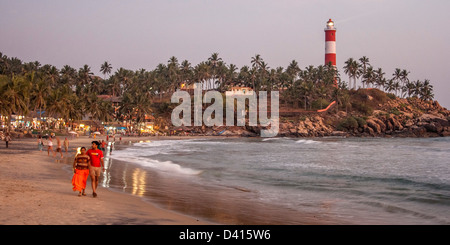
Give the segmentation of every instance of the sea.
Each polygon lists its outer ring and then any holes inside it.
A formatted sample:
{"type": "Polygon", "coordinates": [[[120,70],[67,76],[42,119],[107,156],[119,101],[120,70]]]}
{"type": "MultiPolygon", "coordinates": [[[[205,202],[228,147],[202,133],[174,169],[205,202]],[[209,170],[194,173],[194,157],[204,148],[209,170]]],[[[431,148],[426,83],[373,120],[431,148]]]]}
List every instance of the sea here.
{"type": "Polygon", "coordinates": [[[164,208],[219,224],[379,224],[407,225],[412,224],[450,224],[450,137],[427,138],[248,138],[206,137],[202,138],[168,139],[116,143],[108,147],[106,157],[107,170],[100,183],[103,187],[141,197],[145,200],[164,208]]]}

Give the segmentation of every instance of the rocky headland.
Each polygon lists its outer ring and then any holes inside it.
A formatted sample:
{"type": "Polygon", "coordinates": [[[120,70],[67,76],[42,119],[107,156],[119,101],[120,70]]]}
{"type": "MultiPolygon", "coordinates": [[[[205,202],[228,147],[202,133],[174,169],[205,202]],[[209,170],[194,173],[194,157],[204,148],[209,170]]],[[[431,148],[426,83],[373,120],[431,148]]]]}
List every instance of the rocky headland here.
{"type": "MultiPolygon", "coordinates": [[[[338,105],[324,112],[311,112],[299,113],[294,116],[284,117],[281,112],[278,137],[326,137],[330,136],[351,137],[435,137],[450,136],[450,111],[443,107],[436,101],[425,101],[418,98],[399,98],[376,89],[361,89],[353,93],[352,99],[347,106],[338,105]]],[[[175,134],[184,135],[210,135],[255,137],[260,135],[261,126],[250,126],[240,127],[234,126],[204,127],[179,127],[175,134]]]]}

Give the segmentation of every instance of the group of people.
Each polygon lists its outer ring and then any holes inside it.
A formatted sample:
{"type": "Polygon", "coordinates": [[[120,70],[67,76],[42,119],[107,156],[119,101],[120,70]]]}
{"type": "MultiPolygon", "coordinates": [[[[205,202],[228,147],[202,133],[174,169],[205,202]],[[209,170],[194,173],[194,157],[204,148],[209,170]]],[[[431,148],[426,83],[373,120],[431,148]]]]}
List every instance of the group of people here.
{"type": "MultiPolygon", "coordinates": [[[[58,136],[57,138],[56,136],[57,146],[56,151],[53,150],[53,139],[50,135],[47,140],[47,148],[48,156],[50,156],[50,152],[54,153],[53,154],[53,158],[54,156],[55,158],[58,151],[62,160],[63,156],[62,146],[64,146],[66,154],[69,150],[69,141],[66,136],[62,144],[61,141],[58,136]]],[[[42,137],[40,136],[38,136],[38,142],[37,140],[39,150],[42,151],[44,147],[44,142],[42,137]]]]}
{"type": "MultiPolygon", "coordinates": [[[[86,196],[85,192],[86,188],[87,178],[91,176],[91,181],[93,193],[93,197],[97,197],[97,190],[99,179],[101,172],[105,171],[104,164],[104,155],[103,153],[106,149],[106,142],[92,141],[91,145],[91,149],[87,150],[86,147],[81,147],[80,152],[74,157],[73,168],[74,174],[72,179],[73,191],[77,191],[79,192],[78,196],[86,196]]],[[[56,151],[53,150],[54,144],[52,135],[47,137],[47,148],[48,156],[50,156],[50,152],[52,152],[55,158],[58,151],[61,155],[61,160],[63,157],[63,152],[62,148],[64,145],[65,152],[68,153],[69,149],[69,141],[66,137],[62,143],[59,137],[55,137],[57,146],[56,151]]],[[[44,145],[44,141],[43,137],[39,136],[37,141],[39,150],[43,152],[44,145]]]]}
{"type": "Polygon", "coordinates": [[[79,192],[78,196],[86,196],[85,190],[88,176],[92,177],[91,178],[91,182],[93,193],[93,197],[98,197],[96,192],[98,185],[99,179],[101,172],[105,171],[104,164],[104,160],[103,151],[99,149],[100,143],[97,141],[92,141],[92,148],[87,151],[85,147],[81,147],[80,153],[76,155],[73,163],[74,175],[72,179],[73,191],[77,191],[79,192]]]}

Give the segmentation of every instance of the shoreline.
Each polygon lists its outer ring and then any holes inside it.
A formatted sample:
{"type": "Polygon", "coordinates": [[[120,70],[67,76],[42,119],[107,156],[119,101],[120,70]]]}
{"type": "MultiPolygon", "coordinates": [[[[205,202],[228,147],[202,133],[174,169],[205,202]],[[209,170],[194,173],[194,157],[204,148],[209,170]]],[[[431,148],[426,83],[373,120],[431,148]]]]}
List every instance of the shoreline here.
{"type": "MultiPolygon", "coordinates": [[[[114,172],[123,173],[119,176],[112,176],[114,188],[135,195],[139,195],[160,207],[196,217],[201,217],[216,224],[229,225],[312,225],[341,224],[345,223],[325,214],[302,211],[294,211],[273,203],[269,203],[256,200],[259,193],[241,186],[229,185],[210,185],[192,180],[188,178],[178,178],[153,169],[144,168],[138,164],[124,160],[113,159],[114,172]]],[[[132,138],[128,139],[129,143],[118,145],[115,150],[123,150],[138,142],[149,141],[204,139],[238,139],[243,137],[203,136],[168,136],[159,138],[153,137],[134,140],[132,138]]]]}
{"type": "MultiPolygon", "coordinates": [[[[264,220],[260,218],[271,214],[252,211],[269,209],[272,207],[246,201],[245,196],[253,194],[230,186],[217,188],[205,185],[196,184],[183,186],[183,181],[167,188],[166,184],[172,179],[159,176],[157,172],[150,170],[145,185],[163,187],[172,192],[168,196],[157,194],[153,189],[144,195],[133,193],[132,189],[141,184],[129,182],[127,188],[123,188],[112,185],[104,187],[99,183],[99,197],[93,199],[90,178],[88,178],[86,193],[87,197],[78,197],[76,192],[72,192],[70,165],[75,152],[74,148],[82,146],[88,147],[94,139],[87,136],[83,136],[70,141],[70,154],[64,153],[64,158],[62,162],[56,163],[52,156],[47,156],[47,151],[39,152],[35,138],[28,138],[16,139],[10,142],[10,148],[6,149],[4,144],[0,144],[1,167],[0,178],[0,191],[5,194],[0,197],[0,225],[155,225],[189,225],[290,224],[321,225],[334,224],[344,224],[342,220],[317,213],[297,212],[293,215],[287,212],[283,212],[282,217],[288,218],[280,222],[280,218],[264,220]],[[212,188],[216,191],[214,195],[190,199],[178,200],[184,192],[192,187],[194,191],[198,188],[212,188]],[[228,194],[244,197],[242,202],[247,204],[251,203],[249,209],[237,210],[235,203],[230,203],[227,199],[228,194]],[[213,212],[207,209],[208,205],[218,205],[222,208],[231,209],[236,213],[230,215],[226,212],[213,212]]],[[[116,141],[115,150],[125,149],[134,143],[142,141],[227,138],[223,136],[151,136],[147,137],[122,137],[122,142],[116,141]]],[[[119,175],[113,177],[116,181],[122,178],[122,174],[133,175],[139,167],[127,162],[114,160],[113,165],[122,167],[115,170],[119,175]]],[[[106,137],[98,137],[94,140],[101,140],[106,137]]],[[[228,138],[243,138],[230,136],[228,138]]]]}
{"type": "MultiPolygon", "coordinates": [[[[119,192],[99,186],[98,197],[94,199],[91,194],[90,180],[88,177],[86,192],[88,196],[80,197],[72,190],[71,175],[63,169],[66,164],[56,161],[51,155],[47,157],[47,152],[38,150],[36,139],[21,138],[11,141],[7,150],[4,145],[0,145],[0,154],[3,158],[0,162],[0,191],[5,194],[0,196],[0,224],[5,225],[124,225],[208,225],[215,224],[208,221],[162,208],[137,196],[119,192]]],[[[70,141],[70,153],[64,153],[65,161],[72,160],[74,152],[73,147],[88,146],[93,139],[86,137],[81,137],[70,141]]]]}

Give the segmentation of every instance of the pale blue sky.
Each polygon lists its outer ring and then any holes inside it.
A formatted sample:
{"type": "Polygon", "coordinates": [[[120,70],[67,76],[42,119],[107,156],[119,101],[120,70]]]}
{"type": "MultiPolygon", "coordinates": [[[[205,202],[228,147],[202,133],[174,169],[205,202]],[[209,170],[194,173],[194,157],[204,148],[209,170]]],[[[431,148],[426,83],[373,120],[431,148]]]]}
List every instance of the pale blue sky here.
{"type": "Polygon", "coordinates": [[[367,56],[375,68],[382,67],[389,78],[396,67],[411,71],[410,80],[430,79],[435,89],[435,98],[444,106],[450,109],[450,77],[449,73],[450,45],[449,17],[450,1],[446,0],[295,0],[222,0],[164,0],[159,1],[117,0],[76,1],[56,0],[0,0],[0,51],[9,56],[19,58],[26,62],[38,60],[43,64],[51,64],[60,68],[67,64],[77,69],[87,63],[95,73],[99,74],[100,65],[105,61],[112,63],[113,70],[122,67],[134,70],[142,68],[152,70],[160,63],[166,63],[171,56],[177,57],[180,62],[186,58],[194,65],[205,60],[215,51],[228,64],[233,63],[239,67],[250,64],[251,57],[258,53],[271,67],[286,66],[294,59],[298,61],[301,68],[311,65],[321,65],[324,61],[324,29],[328,18],[334,19],[337,30],[337,64],[344,80],[349,80],[342,70],[346,58],[367,56]]]}

